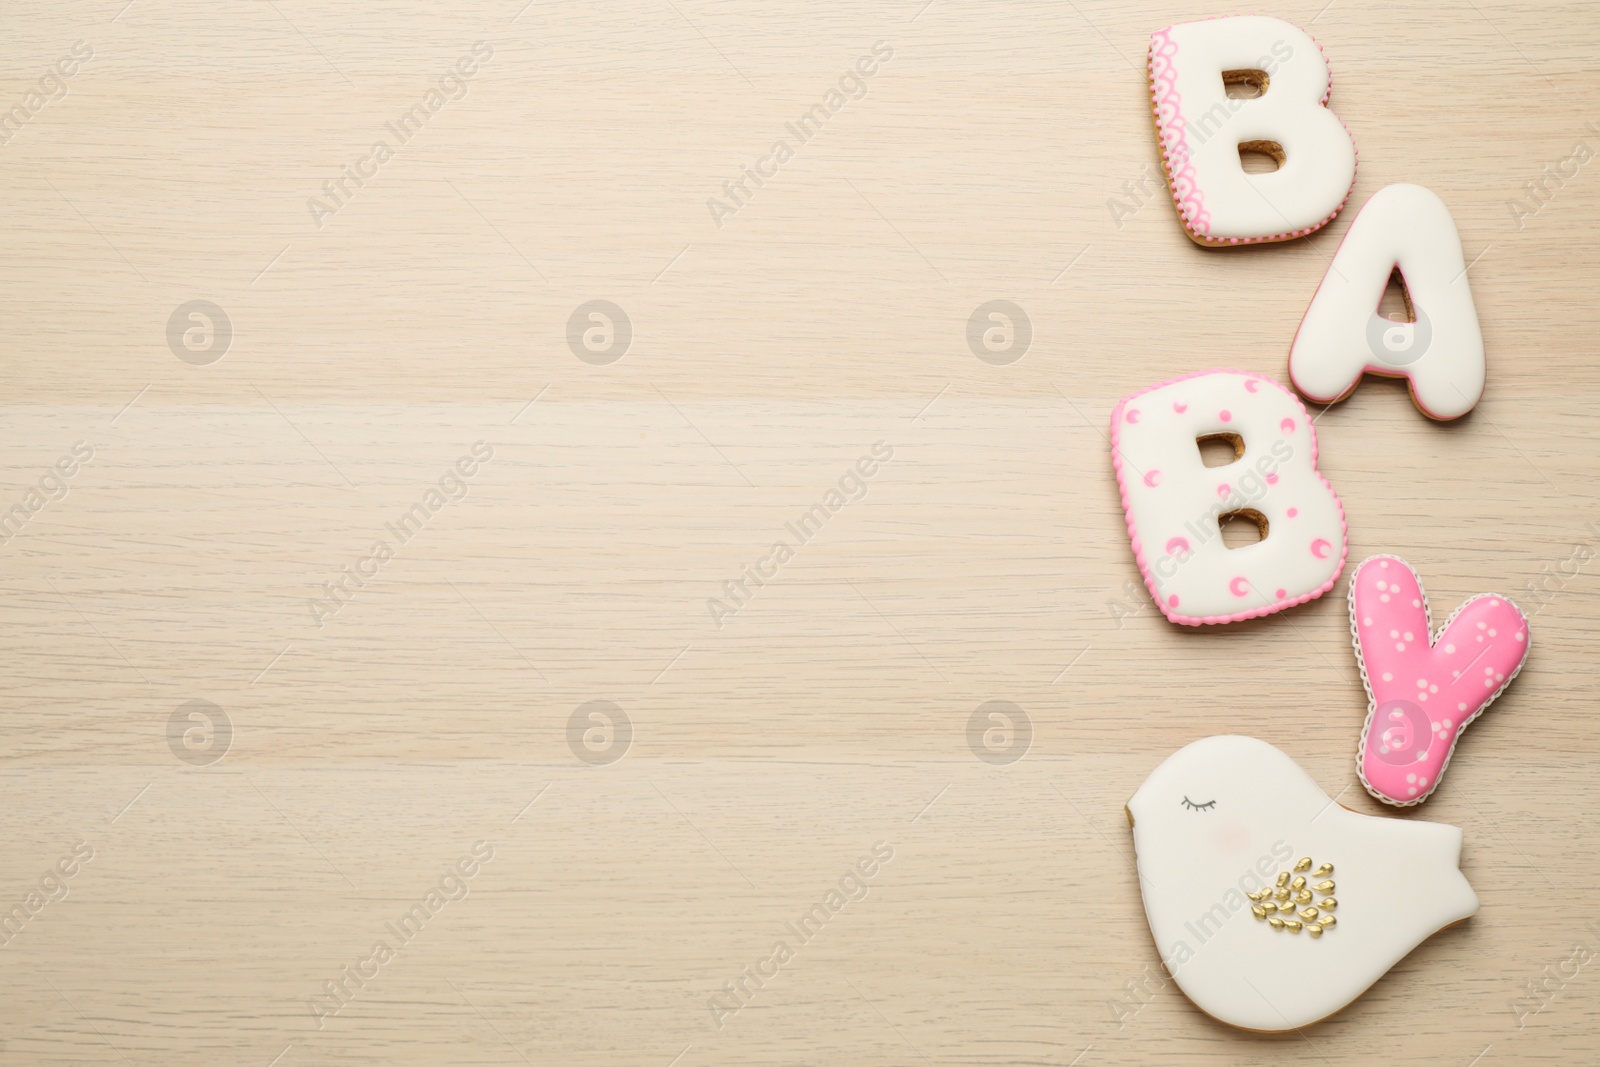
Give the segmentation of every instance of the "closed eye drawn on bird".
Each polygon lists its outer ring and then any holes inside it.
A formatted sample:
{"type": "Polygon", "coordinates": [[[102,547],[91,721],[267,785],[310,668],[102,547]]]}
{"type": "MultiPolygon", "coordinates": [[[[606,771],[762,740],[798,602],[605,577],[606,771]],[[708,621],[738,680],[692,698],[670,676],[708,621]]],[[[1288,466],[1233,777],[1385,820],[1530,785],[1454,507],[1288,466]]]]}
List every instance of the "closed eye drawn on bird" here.
{"type": "Polygon", "coordinates": [[[1193,802],[1185,795],[1182,802],[1184,806],[1191,810],[1197,811],[1214,809],[1216,803],[1215,799],[1208,802],[1197,804],[1193,802]]]}

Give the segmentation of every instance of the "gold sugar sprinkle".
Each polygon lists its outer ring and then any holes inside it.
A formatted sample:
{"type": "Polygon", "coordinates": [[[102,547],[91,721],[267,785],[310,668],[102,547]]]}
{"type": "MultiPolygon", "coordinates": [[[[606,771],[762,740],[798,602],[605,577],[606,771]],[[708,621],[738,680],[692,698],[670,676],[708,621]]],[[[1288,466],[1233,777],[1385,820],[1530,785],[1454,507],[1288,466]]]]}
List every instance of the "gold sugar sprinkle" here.
{"type": "Polygon", "coordinates": [[[1246,894],[1252,903],[1251,910],[1257,921],[1263,920],[1273,929],[1298,933],[1303,929],[1315,940],[1337,923],[1336,916],[1327,913],[1340,905],[1333,895],[1336,887],[1331,877],[1335,866],[1330,863],[1316,864],[1311,856],[1303,856],[1294,863],[1292,870],[1279,871],[1273,884],[1246,894]],[[1313,890],[1324,895],[1319,902],[1313,895],[1313,890]],[[1313,878],[1323,879],[1313,886],[1308,883],[1313,878]],[[1308,876],[1302,872],[1313,872],[1308,876]]]}

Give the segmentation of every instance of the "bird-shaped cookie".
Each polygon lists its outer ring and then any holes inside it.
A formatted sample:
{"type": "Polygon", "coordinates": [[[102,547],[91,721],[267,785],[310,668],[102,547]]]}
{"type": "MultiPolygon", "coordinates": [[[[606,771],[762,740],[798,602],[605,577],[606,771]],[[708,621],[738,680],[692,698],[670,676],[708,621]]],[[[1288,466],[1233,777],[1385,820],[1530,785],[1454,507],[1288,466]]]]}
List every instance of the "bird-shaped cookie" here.
{"type": "Polygon", "coordinates": [[[1225,1023],[1255,1031],[1283,1031],[1312,1024],[1344,1008],[1427,937],[1476,913],[1479,900],[1458,868],[1462,831],[1452,825],[1365,816],[1338,805],[1286,754],[1263,741],[1245,736],[1212,736],[1180,749],[1154,770],[1127,804],[1146,915],[1161,958],[1179,987],[1202,1010],[1225,1023]]]}

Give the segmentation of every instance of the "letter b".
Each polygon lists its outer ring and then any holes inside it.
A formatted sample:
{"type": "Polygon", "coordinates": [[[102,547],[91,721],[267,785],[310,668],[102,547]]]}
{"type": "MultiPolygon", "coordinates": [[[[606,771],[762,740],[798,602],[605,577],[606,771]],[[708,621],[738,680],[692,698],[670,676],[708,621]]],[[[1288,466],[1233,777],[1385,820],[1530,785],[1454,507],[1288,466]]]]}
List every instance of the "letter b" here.
{"type": "Polygon", "coordinates": [[[1340,211],[1355,181],[1355,146],[1340,120],[1326,106],[1331,87],[1329,68],[1317,44],[1305,32],[1279,19],[1251,14],[1173,25],[1152,35],[1149,70],[1152,99],[1168,178],[1189,236],[1204,244],[1237,244],[1284,240],[1309,234],[1327,224],[1340,211]],[[1263,150],[1278,158],[1279,169],[1265,173],[1246,173],[1239,148],[1263,150]],[[1251,100],[1228,97],[1228,82],[1250,82],[1262,90],[1251,100]],[[1261,68],[1262,56],[1278,57],[1270,72],[1261,68]]]}

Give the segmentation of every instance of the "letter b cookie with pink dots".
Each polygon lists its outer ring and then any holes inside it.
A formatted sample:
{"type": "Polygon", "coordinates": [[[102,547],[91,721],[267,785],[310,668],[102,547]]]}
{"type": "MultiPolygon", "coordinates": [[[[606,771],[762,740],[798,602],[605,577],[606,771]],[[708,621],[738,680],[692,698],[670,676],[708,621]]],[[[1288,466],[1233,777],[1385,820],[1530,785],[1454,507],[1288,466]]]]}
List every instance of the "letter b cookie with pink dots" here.
{"type": "Polygon", "coordinates": [[[1219,369],[1175,379],[1134,394],[1118,404],[1112,416],[1112,455],[1135,557],[1152,597],[1169,620],[1182,625],[1222,624],[1267,615],[1313,599],[1333,588],[1347,553],[1345,517],[1339,499],[1317,469],[1316,432],[1303,406],[1284,386],[1260,374],[1219,369]],[[1224,544],[1220,524],[1235,517],[1253,521],[1262,535],[1260,541],[1233,549],[1224,544]],[[1200,445],[1206,439],[1219,439],[1233,446],[1233,462],[1207,467],[1200,445]]]}

